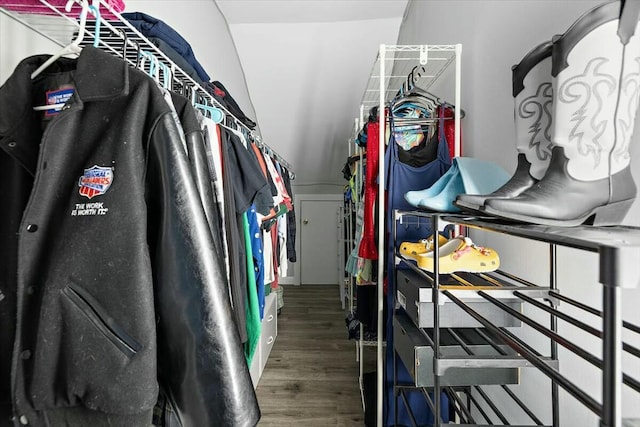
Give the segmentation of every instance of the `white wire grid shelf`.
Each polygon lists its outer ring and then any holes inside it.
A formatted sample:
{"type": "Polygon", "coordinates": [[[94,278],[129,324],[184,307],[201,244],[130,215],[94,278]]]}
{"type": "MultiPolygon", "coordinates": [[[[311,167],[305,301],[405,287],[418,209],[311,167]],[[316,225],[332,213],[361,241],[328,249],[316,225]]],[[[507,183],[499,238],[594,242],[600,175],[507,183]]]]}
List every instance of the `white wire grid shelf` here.
{"type": "MultiPolygon", "coordinates": [[[[196,81],[173,62],[156,46],[136,29],[104,0],[97,0],[92,2],[106,19],[100,19],[99,33],[96,38],[96,18],[89,12],[81,46],[91,45],[122,58],[131,65],[153,74],[155,69],[157,83],[167,84],[169,89],[182,94],[197,102],[222,110],[226,118],[226,124],[245,129],[253,138],[260,148],[275,159],[290,172],[291,177],[295,178],[292,165],[263,141],[259,134],[237,118],[196,81]]],[[[41,5],[29,5],[30,13],[23,13],[24,2],[16,1],[5,1],[0,4],[0,12],[61,47],[67,46],[76,36],[81,28],[77,18],[82,8],[80,0],[75,0],[69,11],[65,10],[64,3],[39,0],[41,5]]]]}

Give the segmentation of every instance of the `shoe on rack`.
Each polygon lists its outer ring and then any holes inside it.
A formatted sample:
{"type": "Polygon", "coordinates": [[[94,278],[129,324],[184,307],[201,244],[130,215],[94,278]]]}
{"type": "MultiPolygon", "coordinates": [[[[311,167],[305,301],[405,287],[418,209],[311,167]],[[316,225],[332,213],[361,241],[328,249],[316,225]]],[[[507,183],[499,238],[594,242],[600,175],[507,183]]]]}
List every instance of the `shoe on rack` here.
{"type": "Polygon", "coordinates": [[[459,194],[481,194],[494,191],[506,183],[509,178],[508,173],[497,164],[479,159],[467,157],[454,157],[450,170],[430,187],[424,190],[410,191],[405,194],[405,199],[411,204],[417,207],[442,212],[460,212],[460,208],[453,204],[459,194]]]}
{"type": "Polygon", "coordinates": [[[551,65],[552,41],[541,44],[532,50],[516,65],[512,67],[512,78],[514,107],[517,159],[517,167],[512,177],[501,187],[492,193],[475,195],[465,194],[458,196],[454,204],[464,210],[479,211],[487,199],[494,198],[511,198],[517,196],[540,180],[546,171],[551,157],[551,119],[553,100],[551,65]]]}
{"type": "Polygon", "coordinates": [[[553,108],[551,135],[553,146],[549,167],[541,180],[515,198],[505,199],[487,199],[483,209],[488,214],[519,221],[552,226],[575,226],[583,224],[602,225],[618,225],[624,218],[636,196],[636,188],[630,169],[630,145],[638,104],[640,81],[640,31],[638,20],[638,2],[627,1],[606,3],[587,12],[561,36],[554,38],[552,50],[553,108]]]}
{"type": "Polygon", "coordinates": [[[459,170],[456,163],[454,161],[447,171],[435,182],[429,187],[425,189],[406,192],[404,197],[407,202],[413,206],[418,207],[420,202],[424,199],[434,197],[442,192],[450,181],[460,181],[459,170]]]}
{"type": "MultiPolygon", "coordinates": [[[[424,254],[429,252],[433,250],[433,244],[434,242],[433,235],[426,239],[422,239],[417,242],[402,242],[400,246],[400,253],[404,256],[411,259],[417,260],[418,255],[424,254]]],[[[440,247],[447,243],[448,239],[442,235],[438,234],[438,244],[440,247]]]]}
{"type": "MultiPolygon", "coordinates": [[[[445,244],[439,248],[439,274],[450,274],[456,272],[469,272],[473,273],[488,272],[494,271],[499,268],[500,263],[498,254],[495,250],[478,246],[473,243],[471,239],[467,237],[460,236],[450,240],[445,244]]],[[[434,252],[432,251],[417,256],[417,263],[418,267],[429,272],[433,272],[434,268],[434,252]]]]}

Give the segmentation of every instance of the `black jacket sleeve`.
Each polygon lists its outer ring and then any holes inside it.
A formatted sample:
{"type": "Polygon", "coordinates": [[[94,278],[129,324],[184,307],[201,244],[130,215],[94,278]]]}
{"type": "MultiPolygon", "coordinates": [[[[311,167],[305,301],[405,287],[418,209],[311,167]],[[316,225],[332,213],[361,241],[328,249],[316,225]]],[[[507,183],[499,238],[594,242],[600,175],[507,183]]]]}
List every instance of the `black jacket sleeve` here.
{"type": "Polygon", "coordinates": [[[149,229],[156,301],[159,381],[184,426],[254,426],[260,418],[258,405],[233,319],[224,273],[214,261],[216,255],[209,227],[187,156],[179,141],[177,127],[169,115],[164,115],[156,125],[149,143],[147,166],[147,176],[150,216],[149,229]]]}

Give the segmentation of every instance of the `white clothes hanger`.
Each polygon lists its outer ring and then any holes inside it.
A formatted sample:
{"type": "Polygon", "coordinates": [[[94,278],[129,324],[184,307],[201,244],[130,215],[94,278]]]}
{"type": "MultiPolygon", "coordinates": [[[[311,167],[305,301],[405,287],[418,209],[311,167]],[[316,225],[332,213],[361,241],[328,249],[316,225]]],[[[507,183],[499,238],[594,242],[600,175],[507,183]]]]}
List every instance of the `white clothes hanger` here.
{"type": "MultiPolygon", "coordinates": [[[[31,74],[31,80],[36,77],[50,65],[64,55],[72,53],[78,54],[82,49],[79,45],[83,39],[86,26],[86,18],[89,11],[96,17],[95,28],[95,34],[93,46],[98,47],[100,40],[100,27],[101,19],[99,10],[96,4],[99,4],[99,0],[90,5],[84,0],[80,0],[82,8],[79,19],[80,19],[78,34],[76,39],[57,53],[53,55],[31,74]]],[[[58,103],[32,107],[34,111],[59,111],[64,107],[65,103],[58,103]]],[[[71,7],[75,1],[71,0],[64,6],[67,12],[71,12],[71,7]]]]}
{"type": "MultiPolygon", "coordinates": [[[[71,54],[77,54],[81,52],[80,44],[83,39],[86,26],[86,20],[89,10],[89,3],[85,0],[80,0],[80,4],[82,8],[79,19],[80,19],[78,34],[75,40],[58,52],[53,55],[31,74],[31,79],[33,79],[43,72],[44,70],[58,59],[64,55],[71,54]]],[[[65,11],[69,12],[71,11],[71,7],[75,2],[75,0],[69,0],[65,6],[65,11]]]]}

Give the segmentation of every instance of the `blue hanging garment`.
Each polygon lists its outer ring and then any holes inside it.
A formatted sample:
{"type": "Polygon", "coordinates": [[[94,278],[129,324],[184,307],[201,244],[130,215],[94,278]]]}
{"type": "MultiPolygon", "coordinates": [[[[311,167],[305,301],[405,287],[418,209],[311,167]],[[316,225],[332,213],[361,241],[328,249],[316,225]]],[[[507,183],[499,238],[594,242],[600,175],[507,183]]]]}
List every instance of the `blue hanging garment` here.
{"type": "MultiPolygon", "coordinates": [[[[448,146],[444,133],[444,120],[440,119],[439,124],[439,139],[436,159],[420,167],[414,167],[398,161],[398,152],[399,148],[394,139],[394,132],[390,132],[390,142],[385,154],[385,176],[387,196],[387,213],[386,217],[387,243],[387,292],[386,299],[387,309],[386,328],[385,393],[385,426],[395,426],[395,406],[393,384],[394,386],[393,374],[394,370],[393,359],[394,352],[393,339],[393,311],[396,288],[394,269],[394,243],[392,234],[393,226],[393,216],[391,212],[395,209],[415,210],[403,197],[407,192],[428,188],[447,172],[451,164],[448,146]]],[[[421,391],[407,392],[407,400],[418,426],[433,425],[433,415],[421,391]]],[[[426,238],[432,234],[430,220],[423,220],[408,226],[398,224],[396,238],[397,247],[404,241],[416,241],[426,238]]],[[[397,362],[397,384],[413,384],[412,377],[398,357],[397,362]]],[[[398,426],[411,426],[412,422],[403,403],[399,400],[398,409],[398,426]]],[[[443,421],[448,423],[448,400],[443,392],[441,396],[443,421]]]]}
{"type": "MultiPolygon", "coordinates": [[[[441,178],[450,169],[451,163],[448,146],[444,133],[444,119],[441,119],[439,125],[439,139],[436,159],[420,167],[416,167],[400,162],[398,158],[399,146],[395,143],[393,131],[390,136],[390,142],[385,154],[385,176],[387,196],[387,212],[391,213],[393,209],[415,210],[415,206],[411,205],[404,197],[407,192],[421,190],[428,188],[441,178]]],[[[402,241],[416,241],[429,237],[431,233],[430,221],[426,220],[419,227],[411,226],[407,227],[399,226],[397,230],[396,247],[400,245],[402,241]]],[[[387,215],[387,232],[392,233],[392,215],[387,215]]],[[[390,262],[389,266],[393,266],[393,253],[389,245],[390,262]]],[[[389,242],[393,242],[390,237],[389,242]]],[[[392,272],[391,268],[387,271],[392,272]]]]}

